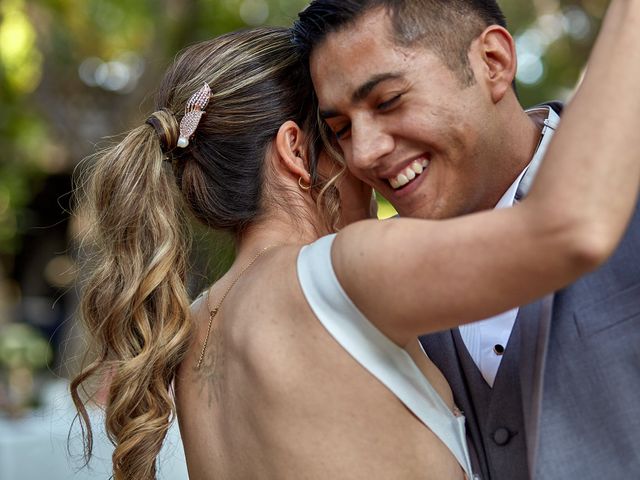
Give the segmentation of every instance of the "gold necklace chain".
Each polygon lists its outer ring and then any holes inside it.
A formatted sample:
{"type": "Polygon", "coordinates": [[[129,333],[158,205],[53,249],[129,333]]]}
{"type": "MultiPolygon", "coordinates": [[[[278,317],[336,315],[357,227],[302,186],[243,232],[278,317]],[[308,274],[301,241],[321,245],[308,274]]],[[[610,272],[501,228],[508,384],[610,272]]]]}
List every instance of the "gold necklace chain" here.
{"type": "Polygon", "coordinates": [[[241,277],[255,262],[259,257],[275,246],[276,245],[269,245],[260,250],[235,278],[225,292],[218,303],[215,308],[211,309],[210,302],[211,289],[208,290],[207,295],[207,307],[209,310],[209,319],[206,336],[204,342],[196,367],[196,369],[199,369],[203,361],[211,331],[213,321],[227,295],[241,277]]]}

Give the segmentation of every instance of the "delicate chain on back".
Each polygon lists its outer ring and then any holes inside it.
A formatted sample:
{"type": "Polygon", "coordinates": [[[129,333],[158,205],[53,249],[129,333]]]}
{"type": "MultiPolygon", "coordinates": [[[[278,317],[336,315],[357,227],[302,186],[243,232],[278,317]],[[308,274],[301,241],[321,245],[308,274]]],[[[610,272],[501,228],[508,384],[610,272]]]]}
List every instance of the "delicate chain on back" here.
{"type": "Polygon", "coordinates": [[[207,295],[207,306],[209,310],[209,319],[206,336],[203,345],[198,361],[196,365],[196,369],[199,369],[203,361],[211,331],[213,321],[227,295],[244,273],[254,264],[257,259],[267,251],[274,247],[276,245],[270,245],[265,247],[255,255],[252,259],[241,271],[235,278],[225,292],[218,303],[212,310],[210,304],[210,295],[211,289],[208,290],[207,295]]]}

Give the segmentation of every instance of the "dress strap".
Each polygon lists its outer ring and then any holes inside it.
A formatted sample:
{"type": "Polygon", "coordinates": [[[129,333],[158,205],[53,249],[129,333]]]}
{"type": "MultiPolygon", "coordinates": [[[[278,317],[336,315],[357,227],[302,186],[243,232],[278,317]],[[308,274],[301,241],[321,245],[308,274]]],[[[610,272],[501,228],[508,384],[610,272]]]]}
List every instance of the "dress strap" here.
{"type": "Polygon", "coordinates": [[[300,285],[309,305],[318,319],[339,344],[357,361],[383,384],[426,426],[447,446],[456,458],[469,478],[473,478],[466,440],[464,417],[454,415],[406,351],[394,343],[379,330],[361,313],[342,288],[334,272],[331,259],[331,248],[335,235],[328,235],[301,249],[298,257],[297,268],[300,285]]]}

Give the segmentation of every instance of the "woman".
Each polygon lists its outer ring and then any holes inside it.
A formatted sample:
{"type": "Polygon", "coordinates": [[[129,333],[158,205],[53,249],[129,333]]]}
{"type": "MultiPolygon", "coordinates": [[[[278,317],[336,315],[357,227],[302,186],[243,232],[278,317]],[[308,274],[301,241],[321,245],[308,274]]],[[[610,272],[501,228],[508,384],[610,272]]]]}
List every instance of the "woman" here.
{"type": "Polygon", "coordinates": [[[175,61],[159,90],[157,113],[96,162],[88,184],[88,199],[99,252],[82,300],[83,315],[97,347],[97,360],[71,384],[79,413],[87,417],[77,389],[89,379],[109,371],[111,379],[106,415],[107,429],[116,445],[113,460],[115,478],[154,478],[156,457],[174,412],[171,385],[176,380],[176,405],[190,475],[192,479],[405,478],[461,479],[471,474],[462,425],[445,380],[420,349],[415,336],[495,314],[559,288],[602,263],[613,250],[632,211],[640,177],[640,162],[617,142],[607,141],[612,127],[591,122],[603,107],[616,110],[615,133],[637,137],[635,124],[640,93],[630,91],[623,101],[615,98],[616,91],[630,84],[634,69],[604,56],[618,35],[629,35],[628,28],[617,28],[621,15],[611,15],[580,93],[571,106],[529,197],[517,207],[438,222],[401,219],[388,222],[364,221],[342,229],[335,237],[335,184],[346,206],[342,223],[368,216],[371,193],[351,179],[332,181],[332,162],[317,155],[309,87],[298,66],[285,29],[265,29],[231,34],[189,48],[175,61]],[[238,253],[232,268],[190,310],[183,284],[186,269],[183,203],[206,225],[235,233],[238,253]],[[528,284],[512,281],[525,270],[528,284]],[[472,269],[464,253],[473,251],[472,269]],[[176,179],[167,167],[166,158],[171,160],[176,179]]]}

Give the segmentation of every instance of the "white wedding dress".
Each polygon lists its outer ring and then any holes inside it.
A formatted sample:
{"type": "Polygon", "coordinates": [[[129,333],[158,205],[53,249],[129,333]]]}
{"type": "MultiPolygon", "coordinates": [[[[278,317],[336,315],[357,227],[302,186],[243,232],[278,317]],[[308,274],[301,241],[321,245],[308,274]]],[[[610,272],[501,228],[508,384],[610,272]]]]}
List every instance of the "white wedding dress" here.
{"type": "Polygon", "coordinates": [[[302,248],[298,256],[297,267],[299,282],[308,303],[318,319],[339,344],[356,360],[382,383],[427,427],[448,447],[460,464],[468,479],[478,479],[473,475],[466,441],[464,416],[454,415],[405,350],[394,343],[367,320],[350,299],[340,285],[333,269],[331,258],[331,248],[335,235],[330,235],[321,238],[315,242],[302,248]]]}

